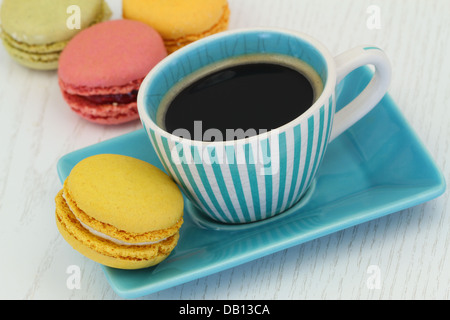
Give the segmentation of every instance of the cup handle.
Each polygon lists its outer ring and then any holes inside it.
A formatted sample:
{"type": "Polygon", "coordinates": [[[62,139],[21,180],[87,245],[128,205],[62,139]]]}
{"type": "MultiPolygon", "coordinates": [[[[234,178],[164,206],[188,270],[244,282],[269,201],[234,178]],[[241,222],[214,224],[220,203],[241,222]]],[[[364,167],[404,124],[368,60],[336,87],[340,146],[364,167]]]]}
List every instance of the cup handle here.
{"type": "Polygon", "coordinates": [[[353,100],[335,114],[332,132],[331,131],[330,142],[367,114],[385,95],[389,86],[391,77],[391,68],[390,63],[385,53],[379,48],[371,46],[360,46],[338,55],[335,59],[337,74],[337,84],[341,81],[352,71],[364,65],[372,65],[376,68],[374,75],[367,87],[353,100]]]}

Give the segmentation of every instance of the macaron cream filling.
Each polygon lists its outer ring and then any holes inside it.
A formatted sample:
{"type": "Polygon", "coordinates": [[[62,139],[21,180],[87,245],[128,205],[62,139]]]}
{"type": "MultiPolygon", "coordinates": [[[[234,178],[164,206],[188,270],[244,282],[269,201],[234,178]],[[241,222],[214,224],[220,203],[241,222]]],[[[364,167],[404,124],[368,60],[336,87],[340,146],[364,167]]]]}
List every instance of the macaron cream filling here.
{"type": "Polygon", "coordinates": [[[156,244],[168,239],[169,238],[164,238],[157,241],[152,241],[132,243],[117,239],[99,231],[89,226],[78,218],[76,214],[76,209],[72,207],[71,203],[67,199],[66,193],[67,192],[63,191],[62,196],[65,201],[67,206],[78,222],[87,230],[94,235],[101,238],[112,242],[119,245],[132,246],[142,246],[156,244]]]}
{"type": "Polygon", "coordinates": [[[102,87],[88,88],[84,86],[74,86],[68,85],[60,79],[59,84],[65,98],[70,101],[75,105],[84,105],[92,107],[100,107],[110,105],[126,107],[124,106],[131,104],[135,104],[137,100],[138,91],[143,80],[144,79],[138,79],[121,86],[113,87],[102,87]]]}
{"type": "MultiPolygon", "coordinates": [[[[116,239],[103,233],[96,230],[90,227],[84,223],[75,216],[78,221],[83,227],[93,234],[97,236],[106,240],[108,240],[115,243],[119,245],[137,246],[150,245],[155,244],[163,241],[167,239],[167,238],[152,242],[131,243],[130,243],[116,239]]],[[[68,205],[68,206],[72,213],[74,213],[73,212],[72,208],[68,205]]]]}
{"type": "Polygon", "coordinates": [[[130,92],[123,94],[111,94],[101,95],[81,96],[77,96],[88,101],[92,103],[100,105],[107,104],[127,104],[132,103],[137,101],[138,90],[134,90],[130,92]]]}

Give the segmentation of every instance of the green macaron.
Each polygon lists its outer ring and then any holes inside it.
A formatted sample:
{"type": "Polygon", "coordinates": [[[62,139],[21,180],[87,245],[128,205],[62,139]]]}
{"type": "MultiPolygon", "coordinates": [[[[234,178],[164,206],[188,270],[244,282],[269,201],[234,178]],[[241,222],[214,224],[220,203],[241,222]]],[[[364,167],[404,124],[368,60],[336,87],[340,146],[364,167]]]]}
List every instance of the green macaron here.
{"type": "Polygon", "coordinates": [[[14,60],[27,67],[42,70],[52,70],[57,69],[59,56],[66,45],[78,32],[92,25],[109,19],[113,14],[104,0],[3,0],[0,13],[1,27],[0,37],[7,51],[14,60]]]}

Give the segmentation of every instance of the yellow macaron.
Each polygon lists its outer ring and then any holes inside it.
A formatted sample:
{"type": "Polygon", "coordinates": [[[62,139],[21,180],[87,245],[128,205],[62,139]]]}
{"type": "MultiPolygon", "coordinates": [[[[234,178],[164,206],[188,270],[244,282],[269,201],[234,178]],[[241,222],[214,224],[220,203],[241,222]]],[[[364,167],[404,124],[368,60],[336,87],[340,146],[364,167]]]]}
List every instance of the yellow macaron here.
{"type": "Polygon", "coordinates": [[[183,197],[178,187],[169,176],[157,168],[144,161],[127,156],[108,154],[102,154],[89,157],[78,163],[72,170],[64,183],[63,189],[56,195],[56,224],[63,237],[73,248],[92,260],[107,266],[123,269],[138,269],[156,265],[168,257],[178,243],[179,231],[183,221],[183,197]]]}
{"type": "Polygon", "coordinates": [[[138,0],[123,0],[123,17],[126,19],[137,20],[146,23],[159,32],[165,43],[168,53],[171,53],[184,46],[192,42],[205,37],[228,29],[230,11],[227,0],[150,0],[146,1],[138,0]]]}

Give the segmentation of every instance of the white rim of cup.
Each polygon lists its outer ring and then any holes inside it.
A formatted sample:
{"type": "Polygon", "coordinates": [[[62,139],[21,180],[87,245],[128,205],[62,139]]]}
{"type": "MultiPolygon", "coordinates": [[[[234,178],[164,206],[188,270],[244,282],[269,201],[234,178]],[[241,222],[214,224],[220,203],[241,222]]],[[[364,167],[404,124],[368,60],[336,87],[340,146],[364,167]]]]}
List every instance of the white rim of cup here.
{"type": "Polygon", "coordinates": [[[196,41],[187,45],[171,54],[158,63],[147,75],[144,79],[140,87],[137,98],[137,105],[140,118],[145,125],[150,127],[156,134],[181,143],[188,143],[193,146],[214,146],[212,147],[235,145],[238,143],[246,144],[268,138],[274,130],[282,132],[302,122],[316,112],[320,107],[324,105],[332,94],[336,85],[336,71],[334,59],[328,49],[320,42],[316,39],[306,34],[296,31],[279,28],[240,28],[221,32],[196,41]],[[156,124],[149,115],[145,104],[145,100],[147,89],[153,80],[156,74],[168,64],[179,58],[188,50],[194,50],[198,47],[204,46],[209,42],[232,35],[243,33],[244,32],[277,32],[291,35],[301,39],[311,44],[323,57],[327,66],[327,80],[320,96],[310,108],[306,111],[296,118],[285,124],[271,131],[266,132],[253,136],[236,140],[214,141],[202,141],[184,138],[171,134],[156,124]]]}

